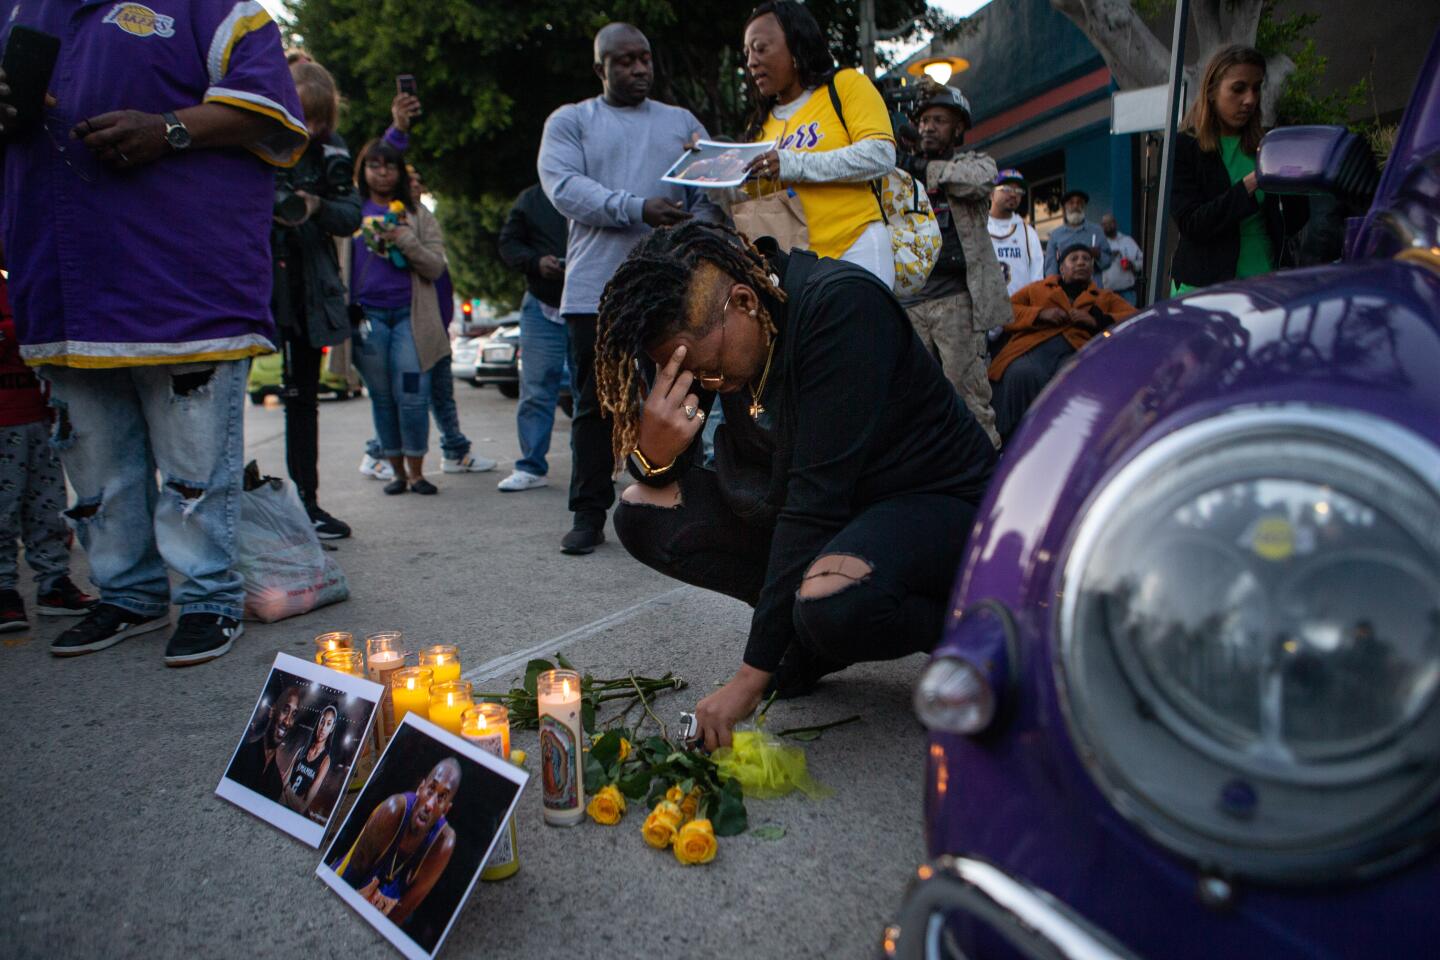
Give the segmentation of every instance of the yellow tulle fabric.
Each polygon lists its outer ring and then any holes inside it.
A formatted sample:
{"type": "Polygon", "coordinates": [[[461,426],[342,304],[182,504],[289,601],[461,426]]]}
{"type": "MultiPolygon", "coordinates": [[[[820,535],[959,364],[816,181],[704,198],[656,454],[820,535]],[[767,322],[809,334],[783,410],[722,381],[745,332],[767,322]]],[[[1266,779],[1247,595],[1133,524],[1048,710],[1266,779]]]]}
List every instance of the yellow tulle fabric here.
{"type": "Polygon", "coordinates": [[[767,799],[785,796],[796,789],[813,799],[829,796],[830,791],[808,774],[804,751],[797,747],[785,745],[776,737],[762,731],[736,731],[732,737],[733,746],[719,749],[712,755],[722,776],[738,780],[747,797],[767,799]]]}

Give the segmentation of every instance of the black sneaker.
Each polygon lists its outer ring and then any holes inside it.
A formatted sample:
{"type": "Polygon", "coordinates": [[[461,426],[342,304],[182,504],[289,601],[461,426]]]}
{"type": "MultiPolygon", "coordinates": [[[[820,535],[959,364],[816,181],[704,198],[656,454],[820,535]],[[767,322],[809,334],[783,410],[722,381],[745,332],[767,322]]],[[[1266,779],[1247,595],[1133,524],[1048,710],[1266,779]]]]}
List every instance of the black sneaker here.
{"type": "Polygon", "coordinates": [[[243,626],[239,620],[209,613],[191,613],[180,616],[178,627],[168,643],[164,659],[167,666],[180,667],[195,665],[218,658],[230,650],[234,641],[243,634],[243,626]]]}
{"type": "Polygon", "coordinates": [[[335,518],[319,507],[316,502],[306,501],[305,505],[308,516],[312,523],[318,538],[323,540],[332,539],[342,539],[350,537],[352,533],[351,526],[335,518]]]}
{"type": "Polygon", "coordinates": [[[168,614],[164,613],[153,616],[134,613],[111,604],[101,602],[79,623],[65,631],[50,645],[50,651],[57,656],[72,656],[96,652],[116,644],[130,637],[168,627],[168,614]]]}
{"type": "Polygon", "coordinates": [[[97,599],[84,593],[67,577],[62,577],[52,590],[39,596],[37,600],[37,614],[47,616],[84,616],[93,610],[98,603],[97,599]]]}
{"type": "Polygon", "coordinates": [[[434,495],[440,491],[433,483],[422,477],[411,483],[409,489],[413,492],[424,495],[434,495]]]}
{"type": "Polygon", "coordinates": [[[573,555],[586,555],[591,553],[601,544],[605,542],[604,528],[599,528],[581,525],[577,525],[562,538],[561,549],[562,553],[573,555]]]}
{"type": "Polygon", "coordinates": [[[23,631],[30,627],[26,616],[23,602],[18,592],[13,590],[0,591],[0,633],[23,631]]]}

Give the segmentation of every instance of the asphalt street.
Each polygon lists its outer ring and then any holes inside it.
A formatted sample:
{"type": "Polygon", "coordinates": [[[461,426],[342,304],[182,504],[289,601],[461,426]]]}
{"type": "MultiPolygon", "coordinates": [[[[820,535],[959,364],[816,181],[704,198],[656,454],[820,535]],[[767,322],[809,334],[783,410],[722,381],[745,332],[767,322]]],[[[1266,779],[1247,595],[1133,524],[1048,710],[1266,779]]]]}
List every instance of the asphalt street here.
{"type": "MultiPolygon", "coordinates": [[[[388,497],[356,468],[371,430],[368,400],[321,403],[321,503],[356,529],[337,554],[353,593],[347,602],[274,624],[250,624],[229,656],[191,669],[167,669],[161,661],[167,633],[155,632],[90,656],[55,660],[46,646],[71,621],[37,617],[33,634],[6,634],[0,652],[6,707],[0,711],[0,795],[5,813],[0,835],[0,955],[11,958],[388,957],[394,950],[313,876],[319,854],[213,795],[277,650],[307,657],[316,633],[402,629],[412,645],[452,641],[477,689],[519,681],[518,651],[557,649],[597,677],[678,672],[691,686],[656,703],[660,717],[670,722],[737,667],[750,615],[744,604],[667,580],[630,559],[613,538],[588,558],[562,556],[557,543],[567,528],[568,420],[558,417],[549,488],[513,495],[495,490],[517,453],[513,401],[457,383],[462,423],[479,453],[502,461],[493,474],[441,475],[437,450],[427,463],[440,495],[388,497]]],[[[819,724],[858,713],[864,718],[805,745],[813,774],[835,792],[827,799],[750,801],[750,824],[783,826],[781,838],[725,837],[713,864],[689,868],[643,844],[636,808],[616,827],[550,828],[542,824],[538,777],[529,786],[517,812],[522,870],[508,881],[478,884],[440,953],[445,957],[870,957],[922,852],[923,736],[907,702],[922,660],[860,666],[828,679],[813,696],[771,708],[774,728],[819,724]]],[[[284,475],[283,412],[246,404],[246,451],[270,474],[284,475]]],[[[83,553],[74,549],[76,582],[88,586],[83,553]]],[[[535,752],[536,735],[522,730],[514,746],[535,752]]]]}

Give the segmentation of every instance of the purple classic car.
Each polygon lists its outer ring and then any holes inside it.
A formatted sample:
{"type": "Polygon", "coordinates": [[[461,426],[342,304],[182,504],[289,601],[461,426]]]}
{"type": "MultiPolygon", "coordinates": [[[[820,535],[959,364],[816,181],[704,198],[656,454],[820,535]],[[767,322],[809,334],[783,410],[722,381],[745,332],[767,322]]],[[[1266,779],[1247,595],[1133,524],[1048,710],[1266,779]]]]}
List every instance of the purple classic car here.
{"type": "Polygon", "coordinates": [[[1259,160],[1260,187],[1282,193],[1374,193],[1368,213],[1349,222],[1342,262],[1208,288],[1144,311],[1087,348],[1038,400],[1011,443],[980,515],[954,595],[954,618],[916,690],[916,710],[929,730],[926,808],[930,862],[920,868],[883,943],[888,957],[1410,958],[1440,954],[1440,37],[1436,37],[1379,185],[1363,147],[1341,128],[1285,128],[1266,137],[1259,160]]]}

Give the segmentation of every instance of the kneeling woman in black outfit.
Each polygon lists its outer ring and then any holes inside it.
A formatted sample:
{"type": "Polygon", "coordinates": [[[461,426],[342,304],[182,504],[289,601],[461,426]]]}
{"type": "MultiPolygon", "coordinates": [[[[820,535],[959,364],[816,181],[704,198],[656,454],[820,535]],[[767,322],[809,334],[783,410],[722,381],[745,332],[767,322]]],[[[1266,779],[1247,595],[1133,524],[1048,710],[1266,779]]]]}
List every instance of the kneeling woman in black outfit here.
{"type": "Polygon", "coordinates": [[[892,293],[864,269],[799,250],[783,255],[768,241],[764,254],[727,228],[694,221],[649,235],[617,270],[602,299],[597,324],[596,370],[599,399],[614,420],[613,439],[617,463],[626,458],[638,483],[625,490],[613,519],[620,540],[638,560],[681,581],[734,596],[756,607],[742,665],[732,680],[699,702],[696,710],[706,748],[729,744],[732,727],[751,713],[773,685],[779,696],[803,694],[824,674],[858,661],[891,659],[932,649],[939,638],[953,582],[978,503],[994,466],[995,450],[915,334],[892,293]],[[716,393],[725,415],[715,437],[716,469],[701,467],[699,434],[716,393]],[[643,356],[660,368],[647,390],[639,376],[643,356]]]}

